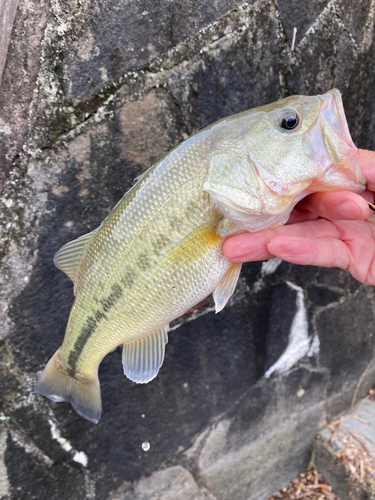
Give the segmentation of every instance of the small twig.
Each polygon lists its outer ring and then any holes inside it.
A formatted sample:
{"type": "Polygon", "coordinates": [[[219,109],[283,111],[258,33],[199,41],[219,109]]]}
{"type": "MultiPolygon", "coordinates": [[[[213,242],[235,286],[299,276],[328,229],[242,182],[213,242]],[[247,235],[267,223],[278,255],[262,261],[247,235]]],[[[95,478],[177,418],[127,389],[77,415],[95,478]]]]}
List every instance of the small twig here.
{"type": "Polygon", "coordinates": [[[364,465],[363,460],[364,459],[360,458],[360,476],[363,481],[364,478],[364,465]]]}
{"type": "Polygon", "coordinates": [[[326,489],[330,491],[331,491],[331,487],[329,485],[322,483],[318,484],[310,485],[306,485],[306,488],[317,489],[317,488],[326,489]]]}
{"type": "MultiPolygon", "coordinates": [[[[347,433],[358,443],[359,443],[366,452],[368,451],[367,444],[364,436],[362,433],[362,432],[355,430],[348,430],[347,433]]],[[[368,437],[366,438],[371,442],[372,442],[368,437]]]]}
{"type": "Polygon", "coordinates": [[[355,414],[352,414],[351,416],[362,423],[369,425],[372,425],[368,421],[362,418],[355,414]]]}
{"type": "Polygon", "coordinates": [[[296,500],[302,499],[303,498],[308,497],[314,494],[314,493],[312,490],[311,492],[305,493],[301,495],[296,496],[296,500]]]}
{"type": "Polygon", "coordinates": [[[373,211],[375,211],[375,205],[372,204],[368,202],[368,204],[369,208],[373,211]]]}
{"type": "Polygon", "coordinates": [[[349,461],[347,462],[349,467],[350,471],[355,478],[356,476],[356,469],[354,465],[350,462],[349,461]]]}
{"type": "MultiPolygon", "coordinates": [[[[293,52],[294,51],[296,38],[297,29],[295,26],[293,29],[293,35],[291,48],[291,52],[293,52]]],[[[375,211],[375,206],[373,210],[375,211]]]]}

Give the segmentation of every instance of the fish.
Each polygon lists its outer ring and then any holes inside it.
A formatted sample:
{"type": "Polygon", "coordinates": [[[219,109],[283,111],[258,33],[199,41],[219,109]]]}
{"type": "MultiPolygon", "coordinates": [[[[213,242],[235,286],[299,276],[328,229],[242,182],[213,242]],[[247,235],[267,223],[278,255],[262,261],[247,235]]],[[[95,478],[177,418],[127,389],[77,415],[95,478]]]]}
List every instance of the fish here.
{"type": "Polygon", "coordinates": [[[235,289],[241,270],[241,264],[231,262],[223,255],[222,244],[228,235],[243,231],[255,232],[286,223],[295,205],[303,198],[313,192],[343,190],[361,193],[366,183],[358,162],[358,151],[350,135],[340,92],[334,89],[324,94],[315,96],[296,95],[219,120],[184,141],[139,177],[134,186],[127,192],[97,229],[63,246],[55,255],[54,264],[73,280],[75,297],[62,345],[52,357],[39,377],[34,391],[56,402],[69,402],[80,415],[94,423],[99,423],[102,409],[98,368],[103,358],[118,346],[123,345],[122,360],[124,374],[135,383],[147,383],[155,378],[164,360],[170,322],[187,312],[212,293],[217,313],[224,308],[235,289]]]}

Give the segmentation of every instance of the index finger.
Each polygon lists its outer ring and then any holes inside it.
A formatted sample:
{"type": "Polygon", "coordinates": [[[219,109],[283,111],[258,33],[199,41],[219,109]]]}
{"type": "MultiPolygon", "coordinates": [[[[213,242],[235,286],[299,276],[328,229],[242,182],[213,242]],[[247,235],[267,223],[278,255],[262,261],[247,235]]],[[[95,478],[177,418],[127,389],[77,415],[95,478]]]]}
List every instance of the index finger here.
{"type": "Polygon", "coordinates": [[[228,260],[235,262],[240,262],[264,260],[274,257],[267,248],[268,241],[277,236],[306,237],[313,238],[339,238],[339,232],[331,222],[323,219],[313,220],[286,226],[282,226],[254,233],[244,233],[236,234],[227,238],[223,245],[223,251],[228,260]]]}

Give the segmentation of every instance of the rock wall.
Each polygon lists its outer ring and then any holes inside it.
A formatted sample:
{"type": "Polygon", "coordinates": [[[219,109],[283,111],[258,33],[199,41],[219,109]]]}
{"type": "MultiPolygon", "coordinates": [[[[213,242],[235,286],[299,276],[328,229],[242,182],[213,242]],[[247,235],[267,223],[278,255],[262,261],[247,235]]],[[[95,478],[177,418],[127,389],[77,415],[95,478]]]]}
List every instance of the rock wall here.
{"type": "Polygon", "coordinates": [[[0,418],[0,499],[225,500],[265,499],[305,468],[309,461],[313,439],[320,422],[345,410],[375,382],[375,369],[371,362],[375,353],[374,292],[342,271],[289,265],[278,261],[245,265],[235,296],[223,312],[214,316],[212,303],[176,321],[169,336],[165,361],[158,377],[148,385],[136,385],[122,375],[120,349],[106,356],[100,368],[104,412],[97,427],[80,418],[67,404],[55,404],[33,393],[35,378],[61,342],[73,298],[71,281],[53,266],[52,257],[61,245],[97,227],[141,172],[191,134],[219,118],[295,93],[316,94],[337,86],[342,92],[352,134],[358,146],[375,149],[375,46],[374,29],[375,1],[319,0],[302,3],[296,0],[255,0],[240,5],[236,0],[113,1],[109,0],[0,0],[0,73],[0,180],[2,188],[0,218],[1,409],[0,418]],[[293,28],[298,29],[292,51],[293,28]]]}

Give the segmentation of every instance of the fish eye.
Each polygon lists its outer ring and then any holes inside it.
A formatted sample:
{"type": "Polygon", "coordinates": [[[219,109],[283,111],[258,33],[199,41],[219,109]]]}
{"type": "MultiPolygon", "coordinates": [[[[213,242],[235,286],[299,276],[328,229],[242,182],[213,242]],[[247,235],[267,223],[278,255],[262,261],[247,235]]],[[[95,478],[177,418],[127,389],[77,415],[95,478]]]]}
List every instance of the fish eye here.
{"type": "Polygon", "coordinates": [[[281,111],[278,116],[278,123],[280,127],[286,130],[291,130],[295,128],[296,128],[299,123],[299,117],[296,111],[292,109],[286,109],[282,111],[281,111]]]}

